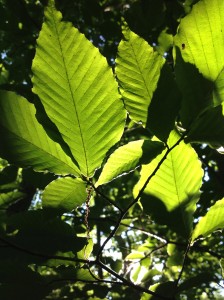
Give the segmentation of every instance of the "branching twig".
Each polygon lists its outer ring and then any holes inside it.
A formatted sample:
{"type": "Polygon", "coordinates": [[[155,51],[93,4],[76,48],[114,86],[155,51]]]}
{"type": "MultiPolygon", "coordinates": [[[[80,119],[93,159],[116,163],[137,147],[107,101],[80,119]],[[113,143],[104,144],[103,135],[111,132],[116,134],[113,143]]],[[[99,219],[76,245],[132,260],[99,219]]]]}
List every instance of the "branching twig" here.
{"type": "Polygon", "coordinates": [[[165,161],[169,153],[184,139],[185,135],[183,135],[173,146],[168,149],[154,170],[149,176],[145,182],[143,186],[140,190],[137,196],[128,206],[123,212],[121,212],[120,216],[114,228],[109,235],[100,248],[97,255],[97,260],[100,260],[100,257],[107,243],[112,239],[119,227],[122,220],[129,210],[132,207],[138,202],[142,195],[149,182],[155,175],[164,161],[165,161]]]}
{"type": "Polygon", "coordinates": [[[154,296],[161,299],[168,300],[168,299],[172,300],[173,298],[164,297],[164,296],[157,294],[157,293],[135,284],[131,282],[124,278],[108,267],[101,262],[99,261],[96,263],[103,268],[105,270],[116,278],[120,280],[126,285],[130,287],[133,287],[134,289],[140,291],[138,292],[143,292],[154,296]]]}
{"type": "Polygon", "coordinates": [[[88,181],[88,184],[90,184],[96,193],[97,194],[98,194],[113,206],[117,208],[121,213],[122,211],[122,209],[115,203],[116,202],[112,200],[101,192],[98,187],[97,189],[91,181],[88,181]]]}
{"type": "MultiPolygon", "coordinates": [[[[133,283],[124,278],[108,267],[98,260],[93,260],[91,261],[82,259],[78,259],[69,257],[54,255],[50,255],[36,252],[19,246],[4,238],[0,237],[0,241],[13,248],[21,252],[46,259],[56,259],[80,263],[84,263],[88,266],[98,266],[105,270],[111,275],[116,278],[120,280],[120,282],[101,279],[98,279],[94,274],[93,278],[97,280],[96,281],[80,280],[76,278],[76,281],[92,283],[97,283],[118,284],[123,285],[131,287],[140,292],[143,292],[152,295],[156,296],[158,298],[168,300],[173,300],[170,298],[168,298],[160,295],[143,287],[136,285],[133,283]]],[[[61,281],[70,281],[75,279],[61,279],[57,280],[53,280],[47,284],[53,284],[54,282],[61,281]]],[[[90,272],[91,275],[94,273],[90,272]]],[[[89,268],[87,269],[90,271],[89,268]]]]}

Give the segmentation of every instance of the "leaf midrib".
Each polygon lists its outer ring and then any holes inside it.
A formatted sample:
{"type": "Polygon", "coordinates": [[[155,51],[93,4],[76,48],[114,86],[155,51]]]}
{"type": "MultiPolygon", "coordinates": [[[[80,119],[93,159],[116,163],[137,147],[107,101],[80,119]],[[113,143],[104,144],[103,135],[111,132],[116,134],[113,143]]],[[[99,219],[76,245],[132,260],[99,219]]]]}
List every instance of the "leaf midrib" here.
{"type": "Polygon", "coordinates": [[[81,139],[83,147],[85,161],[87,174],[89,174],[87,156],[86,149],[83,136],[82,131],[81,125],[77,109],[74,97],[72,92],[71,85],[68,74],[67,66],[65,60],[62,49],[62,45],[60,40],[60,36],[58,31],[57,24],[55,20],[55,18],[52,7],[51,6],[51,10],[53,18],[55,28],[56,32],[56,35],[60,49],[63,62],[66,76],[68,83],[69,87],[69,91],[72,99],[75,112],[76,118],[77,116],[77,121],[81,139]]]}
{"type": "Polygon", "coordinates": [[[46,153],[52,157],[53,158],[60,162],[60,163],[65,165],[73,170],[77,173],[77,171],[71,166],[64,161],[59,159],[59,158],[55,156],[51,153],[45,150],[36,144],[31,142],[30,140],[24,138],[20,135],[18,133],[14,133],[16,132],[10,130],[2,125],[3,129],[4,127],[7,133],[7,131],[9,132],[17,138],[18,138],[24,141],[24,143],[29,144],[32,146],[36,147],[40,151],[44,153],[46,153]]]}

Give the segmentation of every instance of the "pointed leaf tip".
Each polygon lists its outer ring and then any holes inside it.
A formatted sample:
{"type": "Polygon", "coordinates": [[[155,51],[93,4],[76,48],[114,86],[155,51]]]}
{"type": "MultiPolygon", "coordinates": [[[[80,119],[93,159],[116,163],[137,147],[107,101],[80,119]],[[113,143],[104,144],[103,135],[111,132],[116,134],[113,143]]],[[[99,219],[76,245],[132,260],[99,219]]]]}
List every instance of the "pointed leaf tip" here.
{"type": "Polygon", "coordinates": [[[62,21],[62,15],[54,8],[54,1],[50,1],[45,11],[45,20],[37,42],[36,54],[32,64],[33,76],[33,91],[39,96],[50,119],[56,125],[64,140],[70,148],[75,159],[79,165],[80,171],[84,176],[91,177],[94,173],[95,169],[100,166],[107,152],[120,138],[123,132],[126,115],[123,105],[118,93],[118,87],[112,72],[107,63],[105,58],[100,54],[98,49],[79,32],[71,23],[62,21]]]}
{"type": "Polygon", "coordinates": [[[116,59],[116,73],[120,86],[120,91],[125,104],[125,106],[131,117],[135,122],[141,122],[145,127],[147,119],[148,109],[151,102],[153,93],[155,91],[160,74],[160,71],[165,61],[163,57],[153,50],[153,49],[146,41],[130,30],[126,24],[124,23],[122,30],[124,38],[120,43],[118,49],[118,55],[116,59]]]}

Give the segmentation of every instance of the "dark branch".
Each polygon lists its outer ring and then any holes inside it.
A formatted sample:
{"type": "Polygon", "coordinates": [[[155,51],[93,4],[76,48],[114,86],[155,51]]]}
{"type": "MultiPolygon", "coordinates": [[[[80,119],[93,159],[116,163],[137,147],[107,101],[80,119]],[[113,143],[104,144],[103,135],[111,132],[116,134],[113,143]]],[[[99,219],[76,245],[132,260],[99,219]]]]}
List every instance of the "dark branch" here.
{"type": "Polygon", "coordinates": [[[102,253],[106,245],[113,237],[118,229],[120,225],[122,220],[129,210],[132,207],[136,204],[142,195],[145,189],[149,182],[155,175],[164,161],[165,161],[169,153],[184,139],[185,135],[183,135],[173,146],[168,149],[160,161],[157,165],[153,172],[149,176],[145,182],[143,186],[139,192],[136,198],[130,203],[126,209],[122,212],[121,213],[116,225],[102,245],[99,250],[97,256],[97,260],[99,260],[102,253]]]}

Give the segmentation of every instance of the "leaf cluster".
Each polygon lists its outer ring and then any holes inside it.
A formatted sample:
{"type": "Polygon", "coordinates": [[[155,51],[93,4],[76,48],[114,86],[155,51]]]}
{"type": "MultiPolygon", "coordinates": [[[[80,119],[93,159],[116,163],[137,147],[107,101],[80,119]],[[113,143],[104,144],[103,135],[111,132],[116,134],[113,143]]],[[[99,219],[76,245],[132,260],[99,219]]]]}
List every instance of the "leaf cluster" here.
{"type": "Polygon", "coordinates": [[[216,299],[223,284],[223,263],[224,193],[223,186],[224,166],[221,148],[224,144],[223,43],[224,5],[222,0],[150,1],[103,1],[19,1],[3,0],[1,8],[3,17],[1,21],[0,134],[0,294],[5,299],[130,299],[130,292],[134,299],[216,299]]]}

